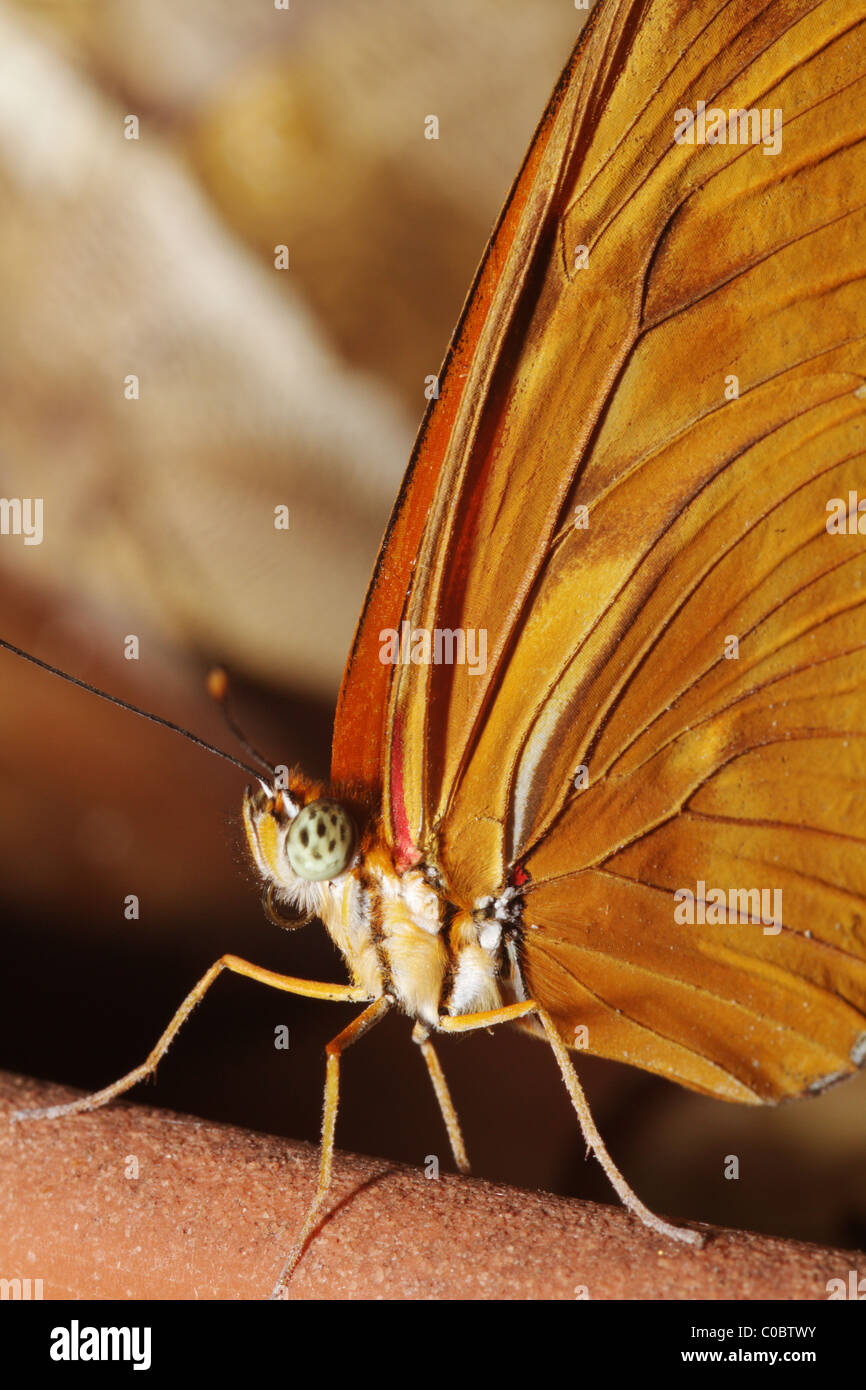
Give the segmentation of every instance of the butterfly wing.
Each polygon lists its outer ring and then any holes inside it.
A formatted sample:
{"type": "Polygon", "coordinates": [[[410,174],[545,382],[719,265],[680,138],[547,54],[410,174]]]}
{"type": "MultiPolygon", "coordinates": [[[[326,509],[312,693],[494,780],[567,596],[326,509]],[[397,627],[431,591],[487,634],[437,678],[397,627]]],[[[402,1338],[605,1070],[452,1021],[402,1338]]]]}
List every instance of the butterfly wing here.
{"type": "MultiPolygon", "coordinates": [[[[815,1089],[855,1069],[866,1053],[866,815],[859,792],[866,764],[866,631],[864,539],[848,518],[866,441],[866,210],[866,2],[606,0],[555,94],[505,216],[509,238],[492,246],[463,323],[475,322],[447,418],[436,403],[400,508],[392,607],[411,630],[486,634],[486,661],[395,665],[377,674],[378,725],[365,746],[363,769],[381,781],[385,823],[400,858],[432,857],[458,903],[499,891],[518,865],[526,875],[524,965],[529,990],[553,1015],[565,1039],[731,1100],[769,1101],[815,1089]],[[700,102],[733,117],[744,143],[675,141],[700,102]],[[831,500],[844,500],[846,526],[827,529],[831,500]],[[749,908],[717,922],[718,896],[749,908]]],[[[362,695],[349,667],[336,746],[343,748],[362,695]]],[[[392,541],[379,561],[387,576],[392,541]]]]}
{"type": "MultiPolygon", "coordinates": [[[[568,90],[584,42],[578,45],[546,109],[481,262],[437,381],[437,393],[428,406],[377,560],[342,681],[334,727],[331,774],[334,782],[352,783],[380,796],[383,792],[390,749],[387,709],[396,666],[381,661],[382,631],[398,629],[405,616],[408,595],[437,487],[447,478],[450,461],[449,448],[458,418],[471,407],[466,383],[490,330],[491,315],[500,316],[514,276],[503,282],[503,268],[520,229],[534,218],[526,203],[533,194],[538,198],[539,167],[554,131],[557,112],[568,90]]],[[[417,853],[418,833],[414,841],[403,832],[402,848],[409,859],[417,853]]],[[[399,832],[389,818],[393,844],[401,843],[399,832]]]]}

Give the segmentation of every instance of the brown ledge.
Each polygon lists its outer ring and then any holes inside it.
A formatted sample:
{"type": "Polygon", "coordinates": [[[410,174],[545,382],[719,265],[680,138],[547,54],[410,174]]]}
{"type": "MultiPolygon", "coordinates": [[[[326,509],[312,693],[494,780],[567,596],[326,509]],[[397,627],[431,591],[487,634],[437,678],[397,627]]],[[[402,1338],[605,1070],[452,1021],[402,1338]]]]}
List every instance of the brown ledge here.
{"type": "MultiPolygon", "coordinates": [[[[118,1104],[89,1116],[9,1125],[11,1110],[57,1103],[79,1093],[0,1073],[0,1277],[42,1279],[45,1299],[266,1299],[304,1214],[315,1180],[317,1154],[312,1147],[137,1105],[118,1104]]],[[[828,1279],[846,1276],[859,1263],[855,1253],[703,1226],[710,1238],[702,1252],[660,1240],[617,1206],[602,1206],[445,1175],[431,1181],[420,1171],[339,1153],[329,1212],[296,1271],[290,1290],[293,1298],[482,1299],[574,1299],[584,1288],[591,1299],[825,1299],[828,1279]]]]}

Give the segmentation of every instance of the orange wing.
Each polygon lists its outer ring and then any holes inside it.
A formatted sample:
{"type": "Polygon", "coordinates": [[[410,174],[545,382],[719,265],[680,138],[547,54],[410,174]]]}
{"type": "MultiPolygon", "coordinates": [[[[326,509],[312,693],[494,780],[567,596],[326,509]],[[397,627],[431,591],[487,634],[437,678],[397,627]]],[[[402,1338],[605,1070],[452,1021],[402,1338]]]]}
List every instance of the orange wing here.
{"type": "MultiPolygon", "coordinates": [[[[526,981],[570,1042],[581,1025],[587,1050],[634,1063],[727,1099],[772,1100],[818,1088],[856,1068],[866,1057],[866,813],[860,791],[866,766],[866,561],[855,508],[866,437],[866,157],[866,0],[609,0],[601,5],[546,114],[464,317],[465,351],[448,413],[432,412],[395,524],[399,612],[412,628],[486,631],[485,673],[457,664],[380,667],[369,738],[356,756],[359,775],[382,782],[384,823],[403,860],[418,852],[438,864],[453,900],[466,905],[526,873],[526,981]],[[712,919],[704,903],[762,891],[780,895],[779,923],[712,919]],[[700,103],[727,114],[736,142],[677,143],[673,135],[700,103]],[[827,529],[833,498],[845,504],[844,530],[827,529]],[[682,921],[686,889],[695,898],[695,922],[682,921]]],[[[336,737],[341,775],[353,766],[347,743],[371,698],[349,666],[336,737]]],[[[371,642],[382,583],[368,601],[359,639],[371,642]]],[[[379,561],[387,576],[394,540],[379,561]]]]}
{"type": "MultiPolygon", "coordinates": [[[[465,387],[493,306],[498,315],[505,295],[501,274],[516,234],[527,216],[527,203],[537,183],[540,162],[551,135],[558,108],[569,87],[585,38],[576,48],[544,114],[484,254],[438,377],[439,395],[429,404],[379,553],[341,685],[333,735],[331,781],[355,783],[381,796],[387,760],[387,717],[389,692],[395,668],[380,661],[382,628],[399,629],[433,497],[442,481],[450,442],[459,412],[466,408],[465,387]]],[[[404,839],[403,847],[411,858],[414,847],[404,839]]]]}

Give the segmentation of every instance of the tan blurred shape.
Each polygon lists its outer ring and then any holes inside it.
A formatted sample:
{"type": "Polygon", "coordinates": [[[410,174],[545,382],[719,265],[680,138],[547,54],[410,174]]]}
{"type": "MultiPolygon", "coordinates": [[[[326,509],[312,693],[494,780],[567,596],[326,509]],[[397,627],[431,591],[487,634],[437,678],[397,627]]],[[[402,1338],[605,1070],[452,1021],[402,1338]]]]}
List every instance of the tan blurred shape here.
{"type": "Polygon", "coordinates": [[[562,5],[527,6],[519,0],[427,5],[332,0],[279,12],[250,0],[110,0],[106,3],[0,2],[0,195],[0,391],[9,404],[0,427],[4,495],[43,496],[46,538],[39,548],[3,547],[0,557],[21,580],[118,607],[180,646],[212,653],[248,673],[309,694],[333,698],[380,538],[424,407],[424,378],[436,372],[483,245],[547,93],[585,15],[562,5]],[[289,246],[290,270],[273,269],[275,245],[289,246]],[[274,531],[274,507],[290,509],[289,531],[274,531]],[[124,117],[138,115],[140,139],[124,139],[124,117]],[[424,119],[436,113],[440,140],[425,140],[424,119]],[[138,376],[140,400],[124,399],[124,380],[138,376]]]}
{"type": "Polygon", "coordinates": [[[44,541],[28,549],[5,536],[0,561],[26,581],[124,605],[129,621],[148,622],[182,645],[211,647],[251,672],[312,693],[330,693],[338,680],[356,613],[411,438],[411,424],[376,381],[347,370],[331,350],[299,296],[290,288],[273,288],[279,272],[256,263],[220,223],[174,153],[142,115],[139,140],[124,139],[124,110],[90,86],[9,12],[0,10],[0,175],[4,212],[0,230],[0,389],[7,402],[0,427],[4,495],[44,498],[44,541]],[[289,511],[288,530],[274,528],[278,505],[289,511]],[[128,399],[124,385],[137,376],[139,399],[128,399]]]}

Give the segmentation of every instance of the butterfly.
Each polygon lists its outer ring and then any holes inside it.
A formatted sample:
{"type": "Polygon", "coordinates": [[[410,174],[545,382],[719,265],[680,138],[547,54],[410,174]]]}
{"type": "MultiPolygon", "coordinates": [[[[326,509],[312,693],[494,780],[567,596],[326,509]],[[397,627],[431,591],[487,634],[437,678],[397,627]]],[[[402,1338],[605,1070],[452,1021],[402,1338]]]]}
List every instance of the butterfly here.
{"type": "Polygon", "coordinates": [[[285,927],[320,920],[346,960],[349,984],[303,981],[224,955],[189,994],[146,1063],[101,1092],[50,1114],[101,1106],[151,1072],[191,1009],[225,969],[295,994],[364,1006],[328,1047],[319,1189],[274,1293],[281,1295],[317,1224],[330,1186],[342,1054],[394,1009],[408,1015],[460,1169],[468,1170],[465,1142],[432,1038],[513,1022],[551,1047],[585,1136],[626,1205],[663,1236],[699,1244],[699,1233],[667,1224],[640,1203],[611,1161],[585,1101],[573,1058],[582,1051],[628,1063],[722,1100],[758,1105],[819,1093],[866,1062],[866,818],[861,791],[866,762],[866,615],[864,611],[866,376],[864,261],[865,5],[860,1],[601,0],[556,88],[485,253],[424,420],[374,571],[341,686],[328,783],[267,768],[243,799],[244,829],[273,916],[285,927]]]}

